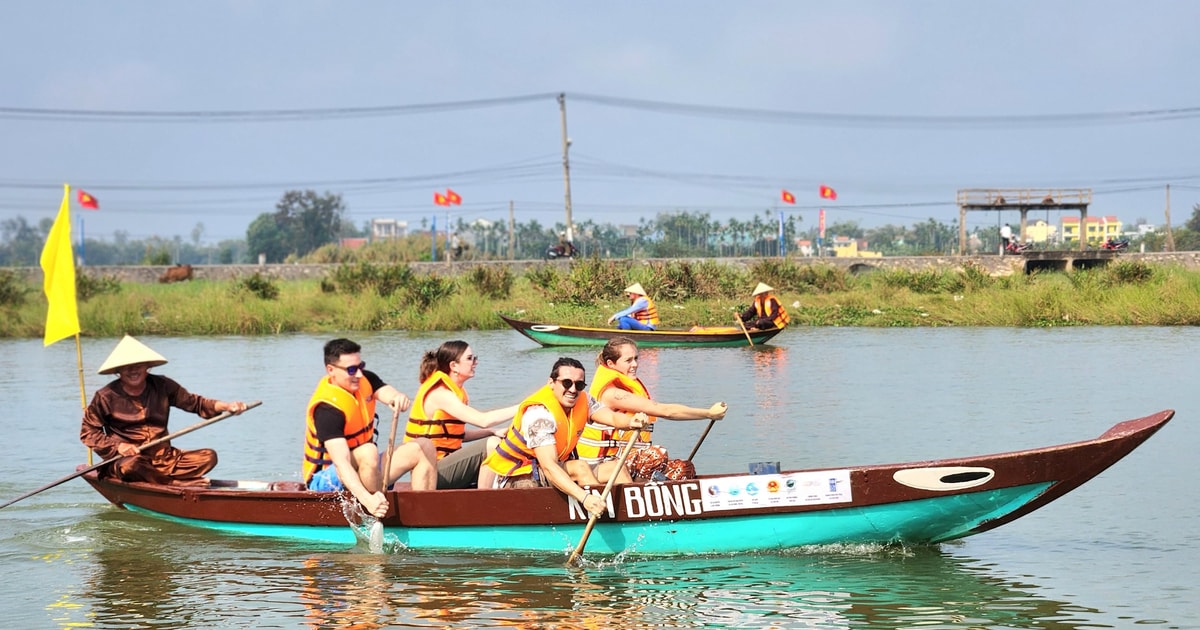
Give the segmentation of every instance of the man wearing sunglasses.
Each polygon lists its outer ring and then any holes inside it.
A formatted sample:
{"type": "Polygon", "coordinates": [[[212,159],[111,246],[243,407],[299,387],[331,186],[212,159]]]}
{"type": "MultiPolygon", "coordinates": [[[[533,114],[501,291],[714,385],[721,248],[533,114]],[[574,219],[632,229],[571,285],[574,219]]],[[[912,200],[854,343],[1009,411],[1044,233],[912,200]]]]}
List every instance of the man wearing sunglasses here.
{"type": "Polygon", "coordinates": [[[587,393],[584,368],[580,362],[564,356],[554,364],[547,384],[519,404],[513,423],[498,446],[483,463],[497,474],[496,487],[523,487],[552,486],[579,501],[592,514],[599,515],[606,507],[598,495],[590,493],[581,486],[597,486],[616,474],[619,484],[632,481],[625,469],[617,467],[616,461],[606,461],[593,466],[573,456],[583,428],[589,420],[620,429],[641,429],[648,418],[642,413],[628,415],[607,409],[587,393]]]}
{"type": "Polygon", "coordinates": [[[410,404],[408,397],[365,368],[360,345],[348,339],[334,339],[324,346],[324,357],[326,370],[308,404],[303,477],[309,490],[320,491],[348,490],[373,516],[383,517],[389,508],[383,490],[410,470],[412,490],[432,490],[436,488],[436,451],[431,441],[422,439],[404,443],[392,452],[390,471],[381,471],[380,453],[376,442],[375,404],[380,401],[396,412],[407,410],[410,404]]]}

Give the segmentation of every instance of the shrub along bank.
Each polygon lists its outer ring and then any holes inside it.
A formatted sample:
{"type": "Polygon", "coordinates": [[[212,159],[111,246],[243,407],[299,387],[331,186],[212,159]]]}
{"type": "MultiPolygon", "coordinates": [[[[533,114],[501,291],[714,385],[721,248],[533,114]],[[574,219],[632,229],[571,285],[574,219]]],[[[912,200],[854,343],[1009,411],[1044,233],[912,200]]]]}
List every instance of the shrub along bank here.
{"type": "MultiPolygon", "coordinates": [[[[834,266],[795,264],[787,260],[763,259],[744,269],[707,261],[666,261],[632,265],[627,261],[584,259],[567,266],[541,265],[519,274],[504,266],[478,267],[458,277],[417,274],[408,265],[364,262],[342,265],[320,280],[277,281],[255,273],[232,280],[197,280],[173,284],[123,283],[111,277],[76,276],[81,333],[87,336],[152,335],[252,335],[291,332],[329,333],[342,331],[491,329],[505,327],[495,313],[517,314],[524,319],[560,324],[603,326],[608,316],[628,305],[621,289],[639,281],[657,301],[663,328],[733,324],[733,314],[748,306],[750,290],[760,281],[773,285],[791,315],[792,326],[965,326],[1200,325],[1200,272],[1123,260],[1097,270],[993,277],[975,266],[943,271],[875,271],[857,276],[834,266]]],[[[46,303],[40,289],[10,271],[0,270],[0,337],[35,338],[43,335],[46,303]]]]}

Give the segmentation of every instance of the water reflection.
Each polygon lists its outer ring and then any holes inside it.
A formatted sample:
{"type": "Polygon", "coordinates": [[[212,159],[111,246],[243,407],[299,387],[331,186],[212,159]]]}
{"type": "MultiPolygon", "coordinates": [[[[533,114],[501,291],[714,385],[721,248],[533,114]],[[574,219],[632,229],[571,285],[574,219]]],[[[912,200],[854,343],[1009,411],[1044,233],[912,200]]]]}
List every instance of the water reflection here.
{"type": "MultiPolygon", "coordinates": [[[[618,618],[622,627],[716,626],[721,627],[854,627],[895,628],[915,626],[953,628],[996,626],[1015,628],[1075,627],[1095,619],[1101,612],[1037,595],[1038,586],[997,576],[974,560],[957,558],[931,548],[905,551],[871,549],[789,555],[675,559],[593,564],[582,570],[567,569],[557,558],[394,557],[387,565],[386,581],[393,584],[381,623],[423,627],[611,627],[618,618]]],[[[343,589],[342,594],[363,593],[363,610],[383,610],[375,589],[343,589]]],[[[360,570],[336,563],[324,568],[344,573],[337,580],[362,574],[360,570]]]]}
{"type": "Polygon", "coordinates": [[[371,629],[385,627],[384,622],[389,604],[389,584],[380,556],[342,554],[334,556],[315,555],[304,559],[301,572],[304,581],[298,596],[306,608],[306,626],[313,628],[350,628],[371,629]]]}

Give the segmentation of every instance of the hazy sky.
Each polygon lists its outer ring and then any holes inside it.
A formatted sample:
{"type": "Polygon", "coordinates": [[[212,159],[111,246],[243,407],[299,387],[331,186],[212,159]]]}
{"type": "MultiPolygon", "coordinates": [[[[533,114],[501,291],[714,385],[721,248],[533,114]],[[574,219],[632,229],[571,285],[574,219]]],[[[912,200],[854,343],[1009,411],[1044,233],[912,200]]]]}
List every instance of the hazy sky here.
{"type": "MultiPolygon", "coordinates": [[[[510,199],[519,220],[564,221],[561,131],[556,93],[566,93],[574,219],[627,224],[669,210],[705,211],[721,221],[777,208],[802,216],[802,228],[815,224],[820,183],[834,187],[840,198],[826,205],[830,221],[856,220],[865,226],[957,218],[956,190],[977,187],[1092,188],[1092,213],[1162,224],[1166,184],[1171,184],[1172,222],[1180,225],[1200,198],[1200,86],[1194,65],[1200,58],[1200,3],[1155,1],[898,1],[843,3],[754,1],[727,2],[25,2],[6,5],[0,27],[0,219],[53,217],[66,181],[97,196],[102,211],[83,213],[88,238],[189,235],[202,222],[205,242],[244,237],[246,226],[292,188],[342,193],[356,225],[375,217],[408,220],[447,214],[431,202],[434,191],[452,187],[464,198],[451,217],[507,219],[510,199]],[[795,207],[779,202],[784,187],[797,195],[795,207]]],[[[996,225],[998,216],[978,214],[967,225],[996,225]]]]}

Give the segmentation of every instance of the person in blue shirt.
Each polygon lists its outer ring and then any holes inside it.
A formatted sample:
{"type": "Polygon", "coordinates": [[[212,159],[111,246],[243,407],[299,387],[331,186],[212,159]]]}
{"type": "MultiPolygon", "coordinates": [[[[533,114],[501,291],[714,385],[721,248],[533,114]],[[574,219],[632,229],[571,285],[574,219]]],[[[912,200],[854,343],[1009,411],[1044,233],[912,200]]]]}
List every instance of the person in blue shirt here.
{"type": "Polygon", "coordinates": [[[640,283],[635,283],[624,289],[631,302],[629,307],[610,316],[607,323],[617,321],[619,330],[656,330],[659,320],[658,312],[654,301],[647,296],[646,292],[640,283]]]}

